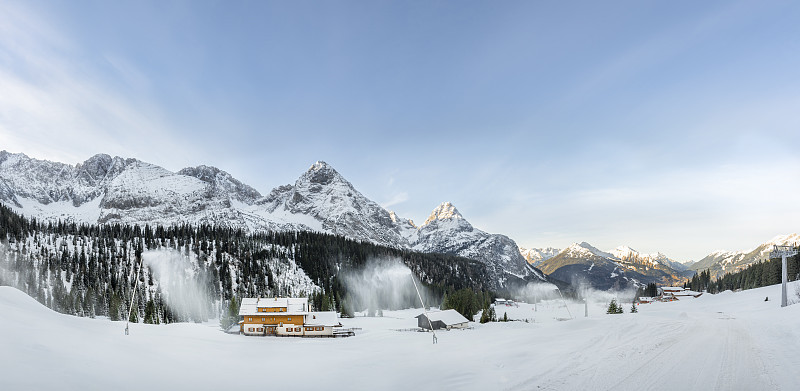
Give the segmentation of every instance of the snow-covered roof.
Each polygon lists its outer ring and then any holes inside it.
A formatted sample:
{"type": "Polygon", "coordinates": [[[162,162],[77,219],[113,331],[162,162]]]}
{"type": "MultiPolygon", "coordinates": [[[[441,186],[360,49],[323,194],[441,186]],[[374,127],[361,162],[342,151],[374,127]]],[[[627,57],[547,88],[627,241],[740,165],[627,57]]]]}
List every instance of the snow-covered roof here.
{"type": "Polygon", "coordinates": [[[259,313],[257,308],[287,308],[286,312],[281,312],[281,314],[305,314],[308,310],[308,298],[243,298],[240,306],[239,315],[258,315],[263,314],[263,312],[259,313]]]}
{"type": "MultiPolygon", "coordinates": [[[[466,318],[454,309],[450,309],[442,311],[433,311],[427,313],[428,319],[432,322],[437,321],[441,321],[449,326],[452,325],[469,322],[466,318]]],[[[423,313],[417,316],[417,317],[426,315],[423,313]]]]}
{"type": "Polygon", "coordinates": [[[325,312],[310,312],[306,315],[305,322],[306,325],[323,325],[330,326],[338,324],[339,322],[337,313],[333,311],[327,311],[325,312]]]}

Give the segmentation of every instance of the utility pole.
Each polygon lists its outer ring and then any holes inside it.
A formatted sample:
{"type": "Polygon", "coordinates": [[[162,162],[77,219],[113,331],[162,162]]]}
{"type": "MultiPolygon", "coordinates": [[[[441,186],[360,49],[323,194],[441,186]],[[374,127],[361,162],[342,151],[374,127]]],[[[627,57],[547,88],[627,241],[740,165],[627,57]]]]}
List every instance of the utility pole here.
{"type": "Polygon", "coordinates": [[[798,254],[797,248],[792,246],[784,245],[780,246],[775,244],[773,250],[770,255],[770,258],[774,258],[781,257],[782,261],[782,286],[781,307],[785,307],[788,305],[787,294],[788,273],[787,266],[787,257],[794,256],[798,254]]]}

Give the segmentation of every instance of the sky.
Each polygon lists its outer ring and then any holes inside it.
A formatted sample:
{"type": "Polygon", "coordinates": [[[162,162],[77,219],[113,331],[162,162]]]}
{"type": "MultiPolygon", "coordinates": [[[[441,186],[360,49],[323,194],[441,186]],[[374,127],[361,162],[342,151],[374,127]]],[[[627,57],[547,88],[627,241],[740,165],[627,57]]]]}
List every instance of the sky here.
{"type": "Polygon", "coordinates": [[[440,202],[451,201],[476,228],[509,236],[522,247],[565,247],[584,240],[605,251],[624,244],[644,253],[661,252],[679,261],[697,260],[717,249],[745,250],[779,235],[800,231],[800,13],[800,3],[785,1],[612,1],[608,2],[346,1],[329,2],[241,1],[0,1],[0,149],[73,165],[100,153],[140,159],[173,170],[204,164],[219,167],[265,194],[278,185],[292,183],[318,159],[328,162],[368,198],[420,224],[440,202]]]}

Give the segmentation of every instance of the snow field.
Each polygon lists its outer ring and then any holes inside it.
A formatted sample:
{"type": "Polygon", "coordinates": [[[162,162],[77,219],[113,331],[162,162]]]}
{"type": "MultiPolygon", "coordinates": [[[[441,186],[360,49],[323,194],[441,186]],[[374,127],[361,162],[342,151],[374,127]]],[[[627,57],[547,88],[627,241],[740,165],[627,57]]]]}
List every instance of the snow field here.
{"type": "MultiPolygon", "coordinates": [[[[384,311],[384,317],[341,319],[345,327],[360,327],[356,337],[337,339],[262,338],[223,334],[216,324],[131,325],[131,335],[124,336],[124,323],[55,314],[15,289],[0,286],[0,390],[60,388],[65,389],[227,389],[256,384],[277,388],[364,390],[460,389],[543,390],[663,390],[686,389],[753,390],[796,390],[800,360],[800,306],[779,307],[779,285],[736,293],[727,292],[686,301],[641,305],[639,314],[605,315],[605,303],[593,303],[588,319],[583,317],[583,303],[570,305],[575,320],[558,321],[566,311],[554,301],[539,304],[533,322],[474,323],[472,329],[437,332],[439,344],[433,345],[430,332],[397,331],[416,327],[416,316],[421,310],[384,311]]],[[[499,318],[506,311],[510,318],[520,319],[533,309],[529,303],[517,307],[497,308],[499,318]]],[[[622,302],[627,313],[631,304],[622,302]]]]}

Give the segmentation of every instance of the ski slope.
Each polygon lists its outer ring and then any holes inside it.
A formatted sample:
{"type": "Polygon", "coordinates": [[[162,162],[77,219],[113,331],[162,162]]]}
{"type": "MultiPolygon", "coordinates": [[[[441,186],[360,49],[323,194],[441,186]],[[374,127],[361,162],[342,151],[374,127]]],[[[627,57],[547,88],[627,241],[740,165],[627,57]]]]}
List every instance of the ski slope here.
{"type": "MultiPolygon", "coordinates": [[[[639,314],[605,315],[602,301],[591,305],[589,317],[584,319],[583,305],[575,302],[569,308],[575,320],[557,321],[568,316],[565,307],[557,301],[517,307],[497,307],[497,314],[522,321],[474,324],[472,329],[437,333],[439,343],[433,346],[431,333],[410,331],[420,310],[385,311],[382,318],[341,319],[345,327],[362,327],[355,337],[339,339],[262,338],[223,334],[215,324],[131,325],[131,335],[124,336],[124,322],[72,317],[52,312],[14,288],[0,287],[0,390],[57,388],[62,390],[227,389],[257,385],[269,388],[352,390],[484,389],[517,390],[685,390],[704,389],[727,390],[796,390],[800,360],[800,304],[780,309],[779,285],[742,292],[708,295],[689,301],[641,305],[639,314]]],[[[627,313],[631,304],[623,304],[627,313]]]]}

